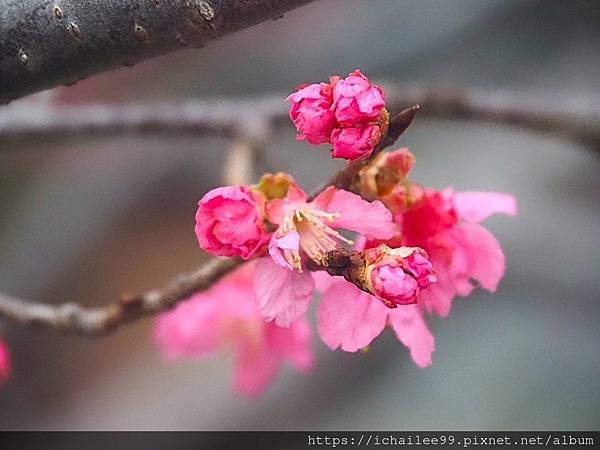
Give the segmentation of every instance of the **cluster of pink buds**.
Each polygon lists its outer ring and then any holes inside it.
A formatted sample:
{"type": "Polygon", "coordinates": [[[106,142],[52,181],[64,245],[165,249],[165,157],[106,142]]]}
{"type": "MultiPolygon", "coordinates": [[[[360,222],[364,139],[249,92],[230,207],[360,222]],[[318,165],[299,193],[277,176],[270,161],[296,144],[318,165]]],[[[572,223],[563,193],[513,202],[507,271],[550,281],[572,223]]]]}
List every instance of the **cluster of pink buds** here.
{"type": "Polygon", "coordinates": [[[346,78],[330,77],[330,83],[311,84],[301,88],[286,99],[292,103],[290,116],[298,131],[298,139],[306,141],[314,145],[329,143],[333,146],[332,157],[350,160],[368,157],[386,133],[389,120],[389,115],[386,109],[383,91],[379,86],[374,85],[357,69],[346,78]]]}

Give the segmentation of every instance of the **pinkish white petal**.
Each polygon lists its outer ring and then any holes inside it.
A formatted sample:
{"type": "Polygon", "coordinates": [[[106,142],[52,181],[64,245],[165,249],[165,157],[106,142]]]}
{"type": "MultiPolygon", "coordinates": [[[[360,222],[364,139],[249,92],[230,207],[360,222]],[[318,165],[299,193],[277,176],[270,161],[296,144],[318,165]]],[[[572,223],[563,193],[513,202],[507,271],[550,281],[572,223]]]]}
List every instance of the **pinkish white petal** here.
{"type": "Polygon", "coordinates": [[[500,213],[514,216],[517,212],[517,207],[515,198],[508,194],[492,192],[483,192],[470,191],[466,192],[458,192],[453,194],[454,206],[460,218],[468,222],[479,223],[494,214],[500,213]]]}
{"type": "Polygon", "coordinates": [[[294,270],[294,265],[291,260],[294,254],[298,255],[300,246],[300,235],[296,232],[289,232],[282,236],[273,235],[269,244],[269,253],[273,260],[280,266],[289,270],[294,270]]]}
{"type": "Polygon", "coordinates": [[[278,326],[287,327],[307,311],[314,288],[314,282],[310,272],[301,273],[285,269],[278,265],[270,258],[260,258],[257,263],[254,289],[257,299],[259,310],[264,319],[268,321],[274,321],[278,326]]]}
{"type": "Polygon", "coordinates": [[[323,295],[317,311],[318,331],[323,341],[333,350],[339,347],[344,351],[355,352],[369,345],[375,337],[379,335],[385,327],[388,313],[388,309],[378,300],[374,297],[361,291],[350,283],[344,280],[338,280],[323,295]]]}

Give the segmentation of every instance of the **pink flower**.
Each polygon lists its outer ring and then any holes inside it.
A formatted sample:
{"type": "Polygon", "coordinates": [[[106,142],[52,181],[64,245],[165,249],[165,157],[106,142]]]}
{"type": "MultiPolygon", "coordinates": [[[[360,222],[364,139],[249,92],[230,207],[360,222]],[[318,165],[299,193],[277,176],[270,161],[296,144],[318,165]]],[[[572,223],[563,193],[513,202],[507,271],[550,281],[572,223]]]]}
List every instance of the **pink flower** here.
{"type": "Polygon", "coordinates": [[[290,117],[298,131],[297,140],[305,140],[311,144],[316,145],[329,142],[330,135],[336,124],[334,112],[331,110],[332,100],[332,89],[329,84],[321,83],[319,84],[311,84],[288,96],[286,100],[291,102],[292,106],[290,112],[290,117]]]}
{"type": "Polygon", "coordinates": [[[255,289],[261,314],[268,320],[274,320],[279,326],[287,326],[307,311],[314,287],[314,282],[311,274],[303,270],[303,263],[307,258],[319,264],[324,264],[328,252],[339,248],[340,242],[353,243],[339,233],[338,229],[345,229],[377,239],[389,239],[398,231],[390,213],[379,201],[370,203],[352,193],[330,187],[317,196],[313,201],[309,202],[305,193],[291,180],[286,197],[267,202],[266,209],[269,221],[277,226],[269,244],[269,253],[271,258],[258,261],[255,289]]]}
{"type": "Polygon", "coordinates": [[[358,69],[350,74],[347,78],[335,82],[333,86],[333,105],[332,107],[335,111],[335,117],[340,124],[348,126],[354,126],[359,123],[378,121],[385,107],[384,94],[380,87],[371,85],[368,79],[358,69]]]}
{"type": "Polygon", "coordinates": [[[11,374],[11,362],[10,353],[8,347],[4,341],[0,338],[0,385],[4,384],[9,378],[11,374]]]}
{"type": "Polygon", "coordinates": [[[297,139],[305,140],[314,145],[330,142],[333,146],[332,157],[352,160],[369,156],[387,131],[389,116],[386,110],[383,92],[378,86],[371,85],[369,80],[357,69],[346,78],[332,77],[330,83],[311,84],[302,88],[286,98],[292,103],[290,117],[298,131],[297,139]]]}
{"type": "Polygon", "coordinates": [[[367,292],[371,293],[381,300],[388,308],[395,308],[399,305],[413,304],[417,302],[417,297],[422,289],[426,289],[429,285],[437,281],[432,265],[428,259],[426,254],[421,248],[407,247],[392,248],[383,244],[364,251],[365,267],[365,275],[358,277],[365,280],[364,286],[367,292]]]}
{"type": "Polygon", "coordinates": [[[379,143],[381,135],[381,129],[379,125],[368,125],[363,127],[337,128],[331,133],[331,142],[333,146],[332,155],[335,158],[341,158],[349,160],[353,160],[370,156],[374,150],[375,146],[379,143]]]}
{"type": "Polygon", "coordinates": [[[235,354],[234,388],[239,392],[251,396],[261,393],[273,380],[285,360],[290,361],[298,370],[307,371],[313,366],[313,355],[310,345],[311,335],[309,323],[304,319],[297,320],[287,328],[281,328],[274,324],[264,322],[257,309],[255,297],[251,294],[254,272],[254,263],[247,263],[235,272],[225,278],[208,291],[195,295],[185,302],[180,304],[172,311],[162,314],[157,321],[154,332],[155,339],[166,359],[184,358],[188,359],[205,357],[214,353],[223,348],[231,348],[235,354]]]}
{"type": "Polygon", "coordinates": [[[419,295],[418,301],[429,311],[433,311],[444,317],[450,313],[452,300],[456,295],[468,296],[475,287],[473,279],[484,289],[494,292],[503,276],[505,268],[505,258],[499,243],[492,234],[478,223],[495,213],[516,215],[516,201],[511,195],[496,193],[474,192],[453,193],[451,189],[442,192],[426,191],[420,200],[409,210],[395,218],[402,223],[403,244],[419,246],[426,250],[436,271],[438,282],[419,295]]]}
{"type": "Polygon", "coordinates": [[[199,202],[196,217],[195,232],[199,243],[202,248],[210,253],[220,256],[239,256],[244,259],[248,259],[263,251],[270,236],[265,229],[261,205],[264,201],[261,194],[245,186],[228,186],[214,189],[207,193],[199,202]]]}
{"type": "Polygon", "coordinates": [[[317,313],[318,331],[323,341],[333,350],[339,347],[345,351],[354,352],[366,347],[380,334],[387,325],[392,327],[400,341],[409,348],[412,359],[420,367],[425,367],[431,364],[431,356],[435,348],[434,338],[429,330],[420,310],[417,305],[406,305],[393,309],[388,308],[375,297],[360,290],[352,284],[337,278],[331,278],[331,282],[328,288],[324,291],[317,313]]]}

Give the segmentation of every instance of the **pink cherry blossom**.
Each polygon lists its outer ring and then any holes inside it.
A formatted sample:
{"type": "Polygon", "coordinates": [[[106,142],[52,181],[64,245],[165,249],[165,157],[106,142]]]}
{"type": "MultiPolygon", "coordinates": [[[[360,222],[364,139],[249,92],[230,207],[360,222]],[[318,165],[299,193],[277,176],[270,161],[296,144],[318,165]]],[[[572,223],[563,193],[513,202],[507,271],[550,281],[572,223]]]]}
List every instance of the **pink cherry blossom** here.
{"type": "Polygon", "coordinates": [[[449,314],[453,298],[457,295],[466,296],[472,292],[475,286],[473,280],[486,290],[494,292],[503,276],[505,268],[505,258],[499,243],[489,231],[477,223],[496,213],[516,215],[516,201],[511,195],[496,193],[474,192],[454,193],[451,189],[440,192],[426,190],[420,200],[409,211],[395,217],[402,225],[403,244],[419,246],[426,250],[436,271],[438,282],[420,294],[418,300],[428,311],[432,311],[443,317],[449,314]]]}
{"type": "Polygon", "coordinates": [[[370,83],[368,79],[358,69],[347,77],[334,83],[333,90],[333,105],[332,107],[335,111],[335,117],[340,124],[348,126],[354,126],[360,123],[377,121],[385,107],[385,101],[383,92],[381,88],[370,83]]]}
{"type": "Polygon", "coordinates": [[[10,353],[8,347],[4,341],[4,340],[0,339],[0,386],[6,382],[9,378],[11,374],[11,360],[10,353]]]}
{"type": "Polygon", "coordinates": [[[207,193],[199,202],[196,217],[195,232],[200,246],[208,252],[218,256],[239,256],[245,259],[249,259],[266,249],[266,244],[270,236],[265,230],[262,209],[263,198],[261,194],[245,186],[228,186],[214,189],[207,193]]]}
{"type": "Polygon", "coordinates": [[[332,155],[335,158],[341,158],[349,160],[353,160],[370,156],[374,150],[375,146],[379,143],[381,135],[381,129],[379,125],[367,125],[363,127],[335,128],[331,135],[331,142],[333,146],[332,155]]]}
{"type": "Polygon", "coordinates": [[[286,100],[291,102],[292,106],[290,112],[290,117],[298,131],[297,140],[305,140],[311,144],[316,145],[329,142],[330,135],[336,125],[335,116],[331,108],[332,102],[332,89],[329,84],[321,83],[319,84],[311,84],[288,96],[286,100]]]}
{"type": "Polygon", "coordinates": [[[206,357],[215,353],[221,349],[231,349],[235,357],[234,379],[233,384],[236,391],[251,396],[259,394],[272,382],[284,361],[289,361],[299,370],[306,372],[312,367],[314,358],[310,345],[311,335],[309,323],[304,318],[294,322],[287,328],[282,328],[272,323],[265,323],[257,309],[256,300],[252,294],[252,288],[254,273],[254,263],[247,263],[235,272],[222,280],[208,291],[194,295],[188,300],[180,304],[172,311],[162,314],[156,322],[154,337],[166,359],[184,358],[189,359],[206,357]]]}
{"type": "Polygon", "coordinates": [[[340,242],[353,243],[340,233],[337,229],[345,229],[377,239],[389,239],[397,233],[397,228],[390,213],[381,202],[367,202],[357,195],[330,187],[317,196],[313,201],[309,201],[305,193],[292,180],[285,198],[269,200],[266,205],[266,210],[269,221],[277,226],[269,244],[270,258],[258,261],[255,290],[260,310],[266,320],[274,320],[279,326],[287,326],[306,312],[314,289],[312,275],[303,269],[303,264],[306,259],[310,259],[319,264],[323,264],[328,252],[339,248],[340,242]]]}
{"type": "Polygon", "coordinates": [[[400,341],[409,348],[412,359],[420,367],[425,367],[431,364],[431,355],[435,348],[434,339],[426,324],[421,312],[417,305],[406,305],[393,309],[388,308],[375,297],[358,289],[356,286],[341,279],[331,277],[331,281],[328,288],[324,291],[317,313],[318,331],[323,341],[334,351],[338,347],[345,351],[355,352],[368,346],[383,330],[388,325],[392,327],[400,341]]]}

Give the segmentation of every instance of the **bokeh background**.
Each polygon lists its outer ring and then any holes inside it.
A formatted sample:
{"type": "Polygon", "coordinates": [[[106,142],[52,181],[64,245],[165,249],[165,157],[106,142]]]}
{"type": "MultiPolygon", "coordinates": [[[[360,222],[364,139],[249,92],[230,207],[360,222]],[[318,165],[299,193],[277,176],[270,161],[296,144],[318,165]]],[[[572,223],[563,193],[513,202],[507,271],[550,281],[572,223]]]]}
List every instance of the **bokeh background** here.
{"type": "MultiPolygon", "coordinates": [[[[229,355],[205,361],[165,363],[150,339],[152,320],[143,321],[97,340],[59,335],[55,331],[24,329],[0,322],[0,330],[12,348],[15,375],[0,392],[0,429],[600,429],[600,261],[600,148],[585,147],[569,139],[473,121],[419,119],[400,140],[418,156],[413,178],[432,187],[505,191],[518,197],[520,212],[516,218],[496,217],[486,224],[503,244],[507,257],[507,274],[496,295],[480,292],[466,299],[458,299],[449,319],[430,321],[438,343],[433,366],[422,371],[413,365],[405,348],[386,331],[365,354],[332,353],[315,337],[318,364],[308,377],[286,368],[271,388],[255,401],[234,396],[229,389],[231,362],[229,355]]],[[[405,84],[452,85],[517,92],[558,102],[600,98],[600,4],[596,1],[504,0],[320,0],[281,19],[234,35],[198,51],[189,50],[102,75],[52,94],[59,104],[251,96],[292,90],[297,84],[360,68],[372,78],[405,84]]],[[[60,135],[43,141],[0,143],[0,288],[12,294],[45,301],[79,300],[91,306],[110,301],[122,292],[145,291],[196,265],[204,259],[192,233],[196,199],[220,182],[220,166],[229,143],[221,139],[161,138],[142,136],[86,139],[60,135]]],[[[308,189],[318,185],[340,165],[326,154],[295,141],[291,124],[276,130],[266,151],[278,169],[288,170],[308,189]]]]}

